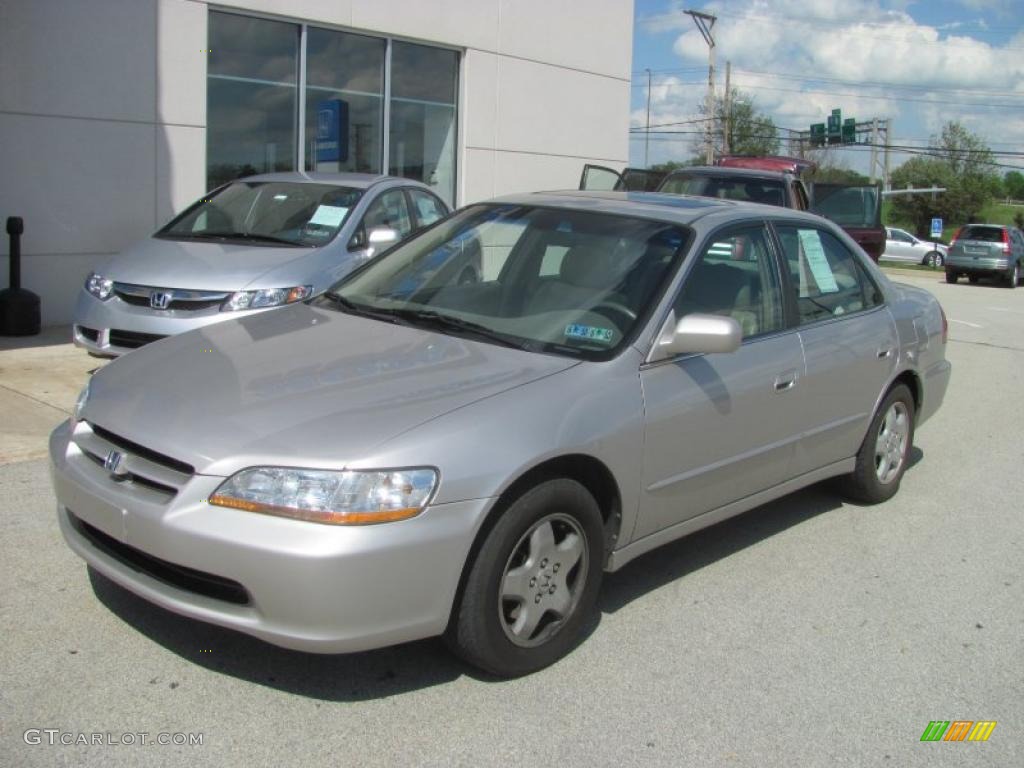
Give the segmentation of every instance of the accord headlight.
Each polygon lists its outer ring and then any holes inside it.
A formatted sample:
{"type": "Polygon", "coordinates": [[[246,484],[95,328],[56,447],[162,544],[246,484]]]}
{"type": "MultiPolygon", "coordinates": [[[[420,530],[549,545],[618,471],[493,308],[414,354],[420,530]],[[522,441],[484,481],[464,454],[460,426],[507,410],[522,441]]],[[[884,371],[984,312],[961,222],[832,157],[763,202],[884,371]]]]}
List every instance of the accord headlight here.
{"type": "Polygon", "coordinates": [[[312,293],[312,286],[307,285],[287,288],[253,290],[236,292],[232,294],[222,306],[222,311],[232,311],[273,307],[293,303],[308,298],[312,293]]]}
{"type": "Polygon", "coordinates": [[[84,286],[87,291],[95,297],[103,301],[109,299],[113,293],[113,281],[105,278],[96,273],[91,273],[87,279],[84,286]]]}
{"type": "Polygon", "coordinates": [[[410,518],[422,512],[434,491],[438,476],[436,470],[427,468],[373,471],[332,471],[275,467],[255,467],[240,471],[222,483],[208,501],[214,505],[326,524],[352,525],[388,522],[410,518]]]}
{"type": "Polygon", "coordinates": [[[73,409],[72,418],[73,422],[77,422],[83,419],[82,413],[90,395],[90,383],[86,384],[79,394],[76,401],[73,409]]]}

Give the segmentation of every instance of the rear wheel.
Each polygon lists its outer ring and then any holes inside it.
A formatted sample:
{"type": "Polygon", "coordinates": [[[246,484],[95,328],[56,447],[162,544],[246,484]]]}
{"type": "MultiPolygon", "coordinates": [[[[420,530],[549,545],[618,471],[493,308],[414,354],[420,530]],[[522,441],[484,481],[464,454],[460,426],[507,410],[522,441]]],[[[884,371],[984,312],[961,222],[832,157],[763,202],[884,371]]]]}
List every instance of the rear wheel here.
{"type": "Polygon", "coordinates": [[[466,661],[497,676],[510,677],[530,673],[553,663],[576,647],[594,614],[602,575],[603,525],[598,504],[579,482],[564,478],[545,481],[525,493],[503,513],[485,539],[468,573],[464,591],[446,636],[449,646],[466,661]]]}
{"type": "Polygon", "coordinates": [[[899,384],[891,389],[880,405],[856,458],[855,470],[842,480],[842,490],[851,499],[865,503],[880,503],[892,497],[897,492],[906,467],[913,441],[914,423],[914,401],[910,390],[904,384],[899,384]]]}
{"type": "Polygon", "coordinates": [[[944,260],[942,254],[937,251],[932,251],[926,255],[924,262],[927,266],[934,268],[941,268],[944,264],[944,260]]]}
{"type": "MultiPolygon", "coordinates": [[[[954,271],[949,270],[947,269],[945,273],[945,278],[947,283],[955,284],[958,278],[958,274],[954,271]]],[[[973,278],[971,282],[974,282],[973,278]]]]}
{"type": "Polygon", "coordinates": [[[1007,278],[1008,283],[1008,287],[1012,289],[1017,287],[1019,280],[1020,275],[1019,268],[1019,264],[1015,263],[1013,267],[1011,272],[1007,278]]]}

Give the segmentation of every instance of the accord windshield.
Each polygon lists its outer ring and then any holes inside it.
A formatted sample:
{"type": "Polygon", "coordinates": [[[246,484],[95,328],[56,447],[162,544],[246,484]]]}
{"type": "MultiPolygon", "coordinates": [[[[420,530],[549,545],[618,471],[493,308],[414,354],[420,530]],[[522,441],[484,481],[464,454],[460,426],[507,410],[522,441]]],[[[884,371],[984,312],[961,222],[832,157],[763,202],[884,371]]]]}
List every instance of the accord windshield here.
{"type": "Polygon", "coordinates": [[[658,299],[690,236],[689,230],[662,222],[573,210],[507,204],[470,207],[359,269],[317,301],[320,306],[530,350],[594,359],[609,359],[640,329],[658,299]]]}
{"type": "Polygon", "coordinates": [[[158,237],[173,239],[190,239],[243,242],[248,244],[320,247],[334,238],[364,190],[327,184],[269,181],[238,181],[221,188],[189,208],[157,233],[158,237]]]}

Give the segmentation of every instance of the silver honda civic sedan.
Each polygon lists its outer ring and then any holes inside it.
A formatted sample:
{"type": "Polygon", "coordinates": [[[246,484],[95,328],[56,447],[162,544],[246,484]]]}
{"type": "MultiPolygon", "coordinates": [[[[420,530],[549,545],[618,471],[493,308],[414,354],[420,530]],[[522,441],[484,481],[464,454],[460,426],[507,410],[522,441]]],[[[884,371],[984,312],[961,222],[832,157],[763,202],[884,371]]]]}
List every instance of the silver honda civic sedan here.
{"type": "Polygon", "coordinates": [[[292,172],[252,176],[224,185],[195,203],[152,236],[126,250],[88,276],[74,307],[73,343],[99,356],[116,356],[163,337],[302,300],[320,294],[348,272],[381,250],[446,216],[450,208],[425,185],[407,179],[352,173],[340,174],[292,172]]]}
{"type": "Polygon", "coordinates": [[[889,281],[842,230],[820,217],[756,204],[649,194],[571,192],[522,195],[470,206],[364,265],[320,297],[165,339],[115,361],[94,375],[69,420],[52,433],[50,449],[60,528],[71,548],[112,581],[173,612],[247,633],[283,647],[326,653],[357,651],[442,634],[462,658],[499,676],[521,675],[551,664],[578,644],[595,616],[602,575],[667,542],[829,477],[858,502],[881,503],[897,493],[917,428],[940,408],[950,376],[945,315],[931,293],[889,281]],[[469,259],[480,259],[480,280],[460,281],[469,259]]]}

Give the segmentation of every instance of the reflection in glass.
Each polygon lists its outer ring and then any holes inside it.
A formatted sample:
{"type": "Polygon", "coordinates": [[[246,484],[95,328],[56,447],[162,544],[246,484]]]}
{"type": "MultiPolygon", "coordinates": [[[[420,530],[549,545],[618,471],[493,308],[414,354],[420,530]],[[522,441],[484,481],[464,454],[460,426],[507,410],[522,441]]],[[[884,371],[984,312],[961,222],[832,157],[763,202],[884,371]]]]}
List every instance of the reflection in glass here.
{"type": "Polygon", "coordinates": [[[209,54],[207,96],[207,180],[211,189],[235,178],[265,172],[294,170],[296,153],[297,63],[299,29],[297,25],[210,11],[209,21],[209,54]]]}
{"type": "Polygon", "coordinates": [[[431,186],[440,197],[452,205],[455,192],[456,95],[457,91],[458,54],[453,51],[397,41],[392,43],[391,80],[389,174],[419,180],[431,186]]]}
{"type": "Polygon", "coordinates": [[[307,170],[335,172],[342,171],[381,173],[385,41],[381,39],[311,27],[307,31],[307,58],[305,133],[306,139],[305,166],[307,170]]]}

